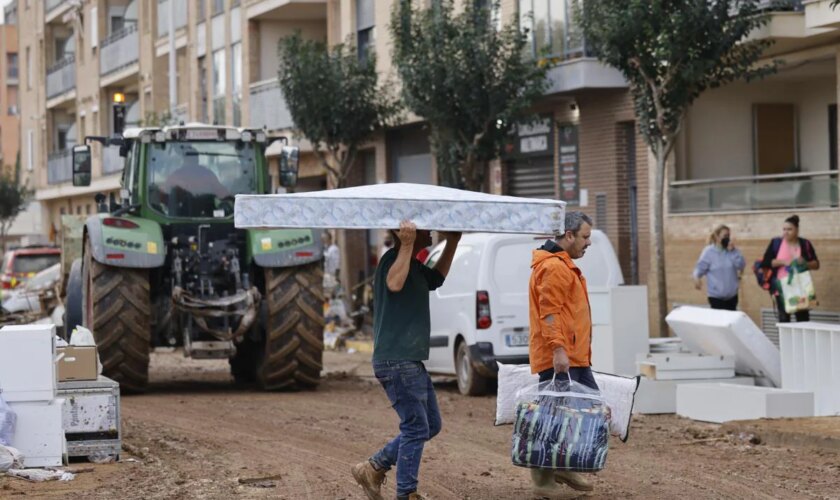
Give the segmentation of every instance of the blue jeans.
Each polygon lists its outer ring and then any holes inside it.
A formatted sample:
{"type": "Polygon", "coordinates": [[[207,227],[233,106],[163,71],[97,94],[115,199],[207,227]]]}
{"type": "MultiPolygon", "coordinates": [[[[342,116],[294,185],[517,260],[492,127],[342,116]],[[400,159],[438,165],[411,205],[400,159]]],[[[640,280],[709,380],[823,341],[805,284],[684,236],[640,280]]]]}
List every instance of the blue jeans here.
{"type": "Polygon", "coordinates": [[[400,418],[400,434],[388,443],[370,459],[377,469],[388,470],[393,466],[397,466],[397,496],[406,496],[417,490],[418,476],[424,444],[440,432],[442,423],[438,405],[431,379],[422,362],[414,361],[373,361],[374,374],[382,385],[393,407],[400,418]]]}

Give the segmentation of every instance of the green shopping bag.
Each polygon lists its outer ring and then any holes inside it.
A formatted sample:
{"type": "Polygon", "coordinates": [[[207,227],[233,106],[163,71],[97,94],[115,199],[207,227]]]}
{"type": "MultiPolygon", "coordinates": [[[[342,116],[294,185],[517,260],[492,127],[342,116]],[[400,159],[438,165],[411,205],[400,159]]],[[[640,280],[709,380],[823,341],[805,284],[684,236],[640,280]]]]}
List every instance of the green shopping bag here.
{"type": "Polygon", "coordinates": [[[815,291],[810,272],[807,267],[808,266],[795,263],[789,267],[788,277],[779,280],[780,290],[785,308],[786,314],[793,314],[799,311],[808,310],[816,306],[817,304],[815,291]]]}

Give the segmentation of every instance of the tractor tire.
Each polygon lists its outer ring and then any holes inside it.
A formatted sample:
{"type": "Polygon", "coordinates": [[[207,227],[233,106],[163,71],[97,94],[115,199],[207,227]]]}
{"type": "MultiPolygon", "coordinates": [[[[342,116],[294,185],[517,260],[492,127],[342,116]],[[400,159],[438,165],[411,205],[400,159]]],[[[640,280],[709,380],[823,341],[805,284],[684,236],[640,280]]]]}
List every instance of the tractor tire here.
{"type": "Polygon", "coordinates": [[[83,325],[82,290],[82,259],[75,259],[71,266],[65,290],[65,311],[63,321],[64,339],[68,341],[74,329],[78,326],[83,325]]]}
{"type": "Polygon", "coordinates": [[[320,382],[320,373],[322,369],[324,320],[323,313],[323,273],[319,262],[302,266],[274,269],[266,268],[264,298],[267,310],[264,328],[265,336],[257,366],[257,381],[260,388],[266,390],[291,389],[314,389],[320,382]]]}
{"type": "Polygon", "coordinates": [[[83,293],[82,304],[84,316],[84,325],[93,332],[103,370],[103,374],[119,383],[123,393],[139,393],[145,391],[148,381],[148,374],[151,332],[151,310],[148,270],[144,269],[119,268],[102,264],[93,259],[90,242],[86,241],[85,246],[83,272],[83,293]]]}

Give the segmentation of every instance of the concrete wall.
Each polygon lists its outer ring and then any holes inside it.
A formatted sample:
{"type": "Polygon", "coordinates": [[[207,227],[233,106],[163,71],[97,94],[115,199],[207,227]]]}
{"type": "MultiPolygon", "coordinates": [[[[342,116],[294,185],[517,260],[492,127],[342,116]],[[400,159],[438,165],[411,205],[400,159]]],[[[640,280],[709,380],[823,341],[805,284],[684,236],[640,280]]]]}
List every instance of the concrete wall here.
{"type": "Polygon", "coordinates": [[[259,68],[257,81],[277,78],[278,72],[278,43],[281,38],[293,35],[299,29],[304,39],[309,39],[327,41],[327,24],[321,21],[260,21],[258,25],[259,35],[259,68]]]}

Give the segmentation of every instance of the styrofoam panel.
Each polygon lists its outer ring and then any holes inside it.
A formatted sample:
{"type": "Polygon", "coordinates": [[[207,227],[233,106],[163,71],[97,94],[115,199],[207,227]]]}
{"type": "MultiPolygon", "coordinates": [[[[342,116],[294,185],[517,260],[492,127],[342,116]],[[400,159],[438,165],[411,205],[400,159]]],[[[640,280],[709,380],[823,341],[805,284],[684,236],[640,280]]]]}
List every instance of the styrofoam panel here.
{"type": "Polygon", "coordinates": [[[0,390],[6,402],[35,401],[49,402],[56,397],[55,338],[55,325],[22,325],[6,326],[0,329],[0,390]]]}
{"type": "Polygon", "coordinates": [[[780,351],[767,338],[745,313],[738,311],[728,311],[686,306],[682,306],[673,310],[666,319],[669,325],[684,342],[685,347],[693,351],[716,355],[734,356],[736,373],[768,379],[775,387],[781,387],[781,362],[780,351]]]}
{"type": "Polygon", "coordinates": [[[65,401],[62,397],[47,403],[39,402],[18,402],[10,404],[17,417],[14,437],[11,444],[25,456],[24,466],[28,468],[33,467],[39,467],[62,466],[66,452],[66,444],[63,423],[63,408],[65,401]]]}
{"type": "Polygon", "coordinates": [[[717,423],[722,423],[734,420],[748,420],[764,418],[783,418],[810,417],[814,415],[814,396],[812,392],[719,383],[708,383],[704,384],[682,384],[677,387],[676,396],[676,413],[681,416],[695,420],[717,423]]]}
{"type": "Polygon", "coordinates": [[[650,353],[637,355],[637,363],[648,363],[656,365],[658,371],[710,369],[734,369],[735,365],[735,360],[733,356],[715,355],[708,355],[696,353],[684,352],[678,353],[650,353]]]}
{"type": "Polygon", "coordinates": [[[813,391],[815,396],[815,415],[820,416],[840,415],[840,325],[811,322],[803,323],[782,323],[778,325],[779,331],[782,366],[782,387],[786,389],[813,391]]]}
{"type": "MultiPolygon", "coordinates": [[[[673,380],[652,380],[641,376],[640,384],[637,392],[633,409],[634,413],[645,414],[668,414],[676,412],[676,391],[678,386],[684,384],[693,384],[723,382],[719,379],[673,380]]],[[[723,380],[725,383],[752,386],[755,382],[753,377],[735,377],[723,380]]]]}

